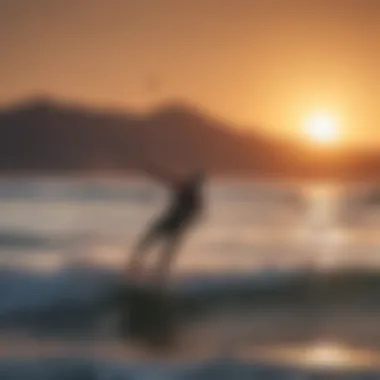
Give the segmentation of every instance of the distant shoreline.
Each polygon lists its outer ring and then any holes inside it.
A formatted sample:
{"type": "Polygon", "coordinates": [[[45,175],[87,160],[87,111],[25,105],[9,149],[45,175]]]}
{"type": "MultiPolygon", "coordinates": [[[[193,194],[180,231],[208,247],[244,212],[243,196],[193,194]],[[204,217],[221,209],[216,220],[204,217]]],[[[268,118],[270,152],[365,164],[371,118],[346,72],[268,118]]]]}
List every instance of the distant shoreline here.
{"type": "MultiPolygon", "coordinates": [[[[121,171],[113,170],[84,171],[76,170],[70,171],[66,170],[58,171],[49,171],[43,170],[39,171],[25,170],[14,170],[12,171],[0,171],[0,180],[15,179],[54,179],[60,180],[69,179],[107,179],[111,180],[134,179],[149,179],[150,177],[145,175],[143,171],[135,170],[131,170],[121,171]]],[[[242,172],[240,173],[218,173],[210,174],[209,178],[214,181],[261,181],[268,182],[308,184],[314,183],[335,184],[360,184],[360,183],[377,185],[380,181],[380,177],[356,178],[316,177],[318,176],[301,177],[270,174],[255,174],[242,172]]]]}

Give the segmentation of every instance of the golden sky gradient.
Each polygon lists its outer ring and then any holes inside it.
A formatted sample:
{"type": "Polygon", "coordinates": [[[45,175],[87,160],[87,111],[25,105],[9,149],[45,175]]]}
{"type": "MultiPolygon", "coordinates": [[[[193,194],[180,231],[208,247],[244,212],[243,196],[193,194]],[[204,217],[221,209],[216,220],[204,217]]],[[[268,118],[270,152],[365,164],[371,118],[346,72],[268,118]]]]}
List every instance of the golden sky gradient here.
{"type": "Polygon", "coordinates": [[[296,137],[308,115],[320,112],[331,114],[338,121],[342,141],[380,147],[380,114],[379,110],[380,88],[380,1],[375,0],[0,0],[0,103],[5,104],[16,99],[43,92],[59,97],[93,104],[126,108],[146,108],[170,98],[179,98],[199,104],[217,116],[242,125],[260,125],[264,130],[290,137],[296,137]]]}

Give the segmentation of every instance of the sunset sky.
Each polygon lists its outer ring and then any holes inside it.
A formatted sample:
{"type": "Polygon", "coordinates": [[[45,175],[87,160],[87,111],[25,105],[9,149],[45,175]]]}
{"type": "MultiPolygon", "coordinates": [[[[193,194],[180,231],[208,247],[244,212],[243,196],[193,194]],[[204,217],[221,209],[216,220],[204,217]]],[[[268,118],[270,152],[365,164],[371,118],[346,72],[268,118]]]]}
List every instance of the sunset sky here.
{"type": "Polygon", "coordinates": [[[213,114],[242,126],[259,125],[263,130],[289,137],[298,136],[310,115],[322,113],[332,116],[338,125],[340,140],[348,144],[360,144],[364,146],[380,147],[380,1],[376,0],[0,0],[0,103],[4,105],[21,98],[41,93],[98,106],[144,109],[170,99],[182,99],[200,105],[213,114]]]}

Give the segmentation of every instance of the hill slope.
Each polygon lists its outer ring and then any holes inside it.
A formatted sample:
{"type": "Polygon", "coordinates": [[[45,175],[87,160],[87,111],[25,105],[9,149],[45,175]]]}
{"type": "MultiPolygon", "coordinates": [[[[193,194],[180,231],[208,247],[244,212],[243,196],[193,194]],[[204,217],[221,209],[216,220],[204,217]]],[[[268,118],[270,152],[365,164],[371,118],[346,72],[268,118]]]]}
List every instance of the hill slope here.
{"type": "Polygon", "coordinates": [[[206,167],[208,171],[214,173],[260,175],[290,177],[351,176],[359,175],[373,176],[380,172],[380,155],[375,155],[346,153],[337,159],[334,155],[317,156],[308,150],[286,142],[274,140],[258,134],[238,132],[233,127],[207,116],[198,110],[180,103],[173,103],[143,117],[132,113],[120,113],[108,111],[101,111],[55,102],[48,99],[33,99],[0,111],[0,171],[4,173],[30,172],[69,172],[124,171],[138,169],[143,161],[152,161],[170,167],[187,169],[206,167]]]}

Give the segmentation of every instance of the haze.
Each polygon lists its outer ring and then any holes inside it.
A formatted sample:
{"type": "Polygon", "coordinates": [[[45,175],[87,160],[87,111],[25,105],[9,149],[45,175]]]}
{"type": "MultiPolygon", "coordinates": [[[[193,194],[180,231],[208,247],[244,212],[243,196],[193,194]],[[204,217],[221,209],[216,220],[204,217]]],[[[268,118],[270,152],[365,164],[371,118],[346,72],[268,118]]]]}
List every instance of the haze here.
{"type": "Polygon", "coordinates": [[[380,36],[380,3],[376,0],[93,0],[1,0],[0,5],[0,42],[2,59],[0,65],[0,104],[5,105],[31,95],[44,93],[54,97],[72,100],[96,106],[144,110],[171,99],[180,99],[198,104],[216,116],[234,122],[238,126],[251,128],[255,126],[275,135],[293,138],[299,136],[303,121],[312,113],[325,112],[339,120],[341,140],[345,143],[371,147],[380,147],[378,101],[380,94],[380,53],[378,47],[380,36]]]}

